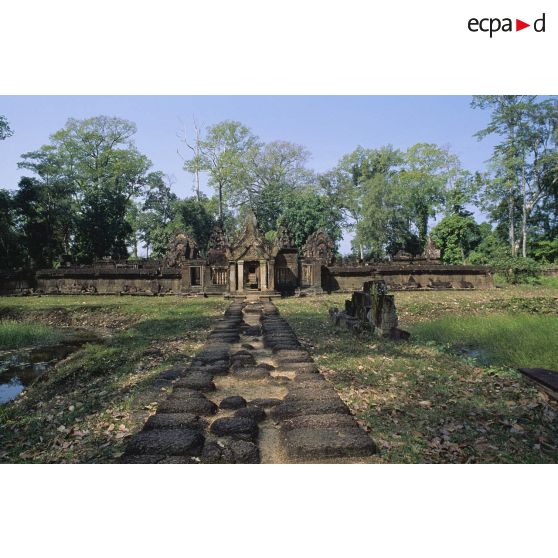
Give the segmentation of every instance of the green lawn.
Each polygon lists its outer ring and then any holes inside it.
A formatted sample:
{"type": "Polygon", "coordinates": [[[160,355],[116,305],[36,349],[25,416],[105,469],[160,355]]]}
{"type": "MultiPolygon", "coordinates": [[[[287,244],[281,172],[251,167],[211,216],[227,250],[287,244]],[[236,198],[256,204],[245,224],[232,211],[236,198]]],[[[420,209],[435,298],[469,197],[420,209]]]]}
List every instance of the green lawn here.
{"type": "Polygon", "coordinates": [[[515,368],[530,367],[538,367],[558,370],[558,317],[550,315],[532,315],[523,313],[476,316],[446,316],[433,321],[421,323],[410,329],[417,341],[427,342],[431,341],[457,349],[463,349],[465,353],[477,357],[481,363],[515,368]]]}
{"type": "Polygon", "coordinates": [[[0,349],[15,349],[40,344],[49,344],[58,341],[62,338],[62,333],[57,329],[43,325],[39,323],[26,321],[22,322],[14,320],[0,320],[0,349]]]}

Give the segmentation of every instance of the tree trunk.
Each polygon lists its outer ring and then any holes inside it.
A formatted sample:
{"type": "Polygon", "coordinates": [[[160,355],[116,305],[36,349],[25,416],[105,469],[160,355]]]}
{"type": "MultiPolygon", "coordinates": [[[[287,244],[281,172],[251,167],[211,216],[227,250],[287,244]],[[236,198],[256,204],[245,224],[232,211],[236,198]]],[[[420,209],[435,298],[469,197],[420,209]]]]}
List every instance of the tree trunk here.
{"type": "Polygon", "coordinates": [[[526,193],[526,187],[524,171],[523,170],[522,177],[522,256],[525,258],[527,255],[527,219],[528,215],[526,193]]]}
{"type": "Polygon", "coordinates": [[[222,224],[223,211],[222,204],[222,185],[219,185],[219,220],[222,224]]]}
{"type": "Polygon", "coordinates": [[[511,255],[514,257],[516,254],[515,236],[514,215],[514,204],[513,195],[510,195],[508,202],[509,226],[509,238],[511,250],[511,255]]]}

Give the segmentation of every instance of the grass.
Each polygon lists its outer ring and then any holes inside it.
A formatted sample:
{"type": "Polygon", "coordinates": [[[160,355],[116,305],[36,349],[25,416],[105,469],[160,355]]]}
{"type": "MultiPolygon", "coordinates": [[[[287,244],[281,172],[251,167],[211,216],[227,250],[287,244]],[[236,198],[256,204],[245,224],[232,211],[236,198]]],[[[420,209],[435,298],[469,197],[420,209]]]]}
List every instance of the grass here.
{"type": "Polygon", "coordinates": [[[62,337],[62,333],[58,330],[38,323],[25,321],[21,322],[13,320],[2,320],[0,323],[0,350],[15,349],[40,344],[50,344],[59,341],[62,337]]]}
{"type": "Polygon", "coordinates": [[[395,294],[401,328],[412,331],[413,337],[409,343],[397,343],[376,338],[366,332],[357,338],[346,330],[332,328],[326,311],[333,306],[342,307],[347,295],[335,295],[301,299],[285,299],[276,303],[282,314],[288,319],[323,371],[364,427],[368,429],[380,448],[379,461],[391,463],[552,463],[558,462],[558,408],[512,368],[521,356],[512,351],[529,351],[530,356],[555,355],[558,291],[544,286],[518,286],[488,291],[403,292],[395,294]],[[457,339],[461,347],[466,333],[471,345],[489,351],[495,345],[499,351],[490,354],[491,358],[503,358],[508,366],[501,366],[496,361],[481,363],[456,351],[453,342],[457,339]],[[443,330],[448,322],[464,329],[453,334],[443,330]],[[512,348],[505,352],[507,337],[512,348]],[[512,346],[518,338],[523,345],[512,346]],[[512,328],[513,335],[505,332],[512,328]]]}
{"type": "Polygon", "coordinates": [[[206,338],[211,324],[229,304],[221,298],[184,299],[173,297],[133,297],[101,296],[95,297],[66,296],[58,297],[0,298],[0,316],[9,316],[13,319],[32,319],[39,323],[69,327],[82,327],[107,334],[104,343],[88,343],[49,373],[47,381],[34,384],[13,402],[0,407],[0,462],[114,462],[122,452],[127,437],[140,429],[157,403],[166,397],[167,387],[155,382],[161,371],[176,364],[187,363],[206,338]]]}
{"type": "Polygon", "coordinates": [[[412,328],[411,332],[418,341],[426,342],[430,341],[467,351],[471,353],[477,352],[482,363],[514,368],[531,367],[558,369],[558,319],[554,316],[542,315],[521,314],[500,314],[481,316],[445,316],[436,320],[419,324],[412,328]]]}
{"type": "MultiPolygon", "coordinates": [[[[510,367],[518,365],[512,350],[538,358],[554,352],[558,299],[558,290],[542,284],[484,291],[406,292],[395,294],[401,327],[414,333],[410,343],[395,343],[364,334],[360,338],[330,325],[327,311],[330,306],[342,307],[347,294],[278,300],[277,304],[330,381],[380,447],[379,461],[393,463],[537,463],[558,461],[558,409],[510,367]],[[471,346],[491,351],[491,363],[480,363],[457,352],[465,337],[471,346]],[[455,332],[448,331],[446,319],[455,324],[455,332]]],[[[162,370],[177,363],[186,363],[201,346],[214,320],[229,303],[220,298],[184,299],[173,297],[64,296],[56,297],[0,298],[0,318],[55,327],[85,327],[108,335],[102,344],[88,344],[59,364],[44,383],[36,384],[10,404],[0,407],[0,462],[115,462],[122,450],[128,436],[138,430],[168,389],[155,381],[162,370]]]]}

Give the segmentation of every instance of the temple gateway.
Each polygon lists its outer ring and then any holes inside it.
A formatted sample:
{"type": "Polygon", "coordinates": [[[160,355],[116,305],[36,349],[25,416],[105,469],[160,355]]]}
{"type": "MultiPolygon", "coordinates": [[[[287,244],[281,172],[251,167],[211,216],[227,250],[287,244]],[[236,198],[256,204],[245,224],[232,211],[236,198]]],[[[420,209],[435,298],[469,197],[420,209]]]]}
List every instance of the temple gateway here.
{"type": "Polygon", "coordinates": [[[212,230],[206,255],[201,255],[196,241],[188,233],[178,232],[170,240],[166,256],[163,260],[128,260],[124,261],[102,260],[90,265],[75,266],[69,263],[59,268],[39,270],[34,277],[0,277],[0,294],[59,294],[200,295],[219,295],[233,298],[254,295],[266,298],[282,295],[360,290],[366,281],[383,280],[391,290],[469,289],[493,287],[492,271],[484,266],[445,265],[440,262],[440,254],[430,239],[421,257],[400,253],[390,262],[372,263],[346,261],[335,257],[335,244],[325,231],[318,230],[310,235],[300,252],[287,229],[280,227],[273,242],[267,240],[259,229],[254,215],[250,214],[246,219],[242,232],[230,243],[218,223],[212,230]]]}

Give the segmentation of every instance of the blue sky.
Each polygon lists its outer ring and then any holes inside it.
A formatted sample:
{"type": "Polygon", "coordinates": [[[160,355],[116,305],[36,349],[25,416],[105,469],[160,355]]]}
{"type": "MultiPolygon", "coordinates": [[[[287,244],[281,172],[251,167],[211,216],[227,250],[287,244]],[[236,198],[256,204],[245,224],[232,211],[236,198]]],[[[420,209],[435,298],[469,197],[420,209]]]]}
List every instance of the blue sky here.
{"type": "MultiPolygon", "coordinates": [[[[14,189],[22,173],[17,167],[20,154],[37,148],[47,142],[50,134],[63,127],[69,117],[82,118],[100,115],[117,116],[134,121],[139,129],[136,138],[137,147],[152,160],[154,168],[175,176],[175,192],[181,196],[192,195],[192,177],[182,170],[182,162],[177,153],[180,143],[177,136],[184,122],[190,129],[193,114],[201,126],[211,125],[225,119],[240,120],[264,141],[287,140],[304,145],[313,154],[309,165],[317,171],[325,171],[334,166],[341,156],[353,150],[356,146],[377,147],[388,144],[403,150],[417,142],[429,142],[449,146],[460,158],[464,167],[472,171],[482,169],[491,152],[493,142],[489,139],[478,142],[472,135],[487,124],[489,113],[469,108],[471,97],[463,96],[256,96],[152,96],[0,96],[0,114],[6,115],[16,135],[0,143],[0,187],[14,189]]],[[[343,252],[349,251],[349,236],[340,245],[343,252]]]]}

